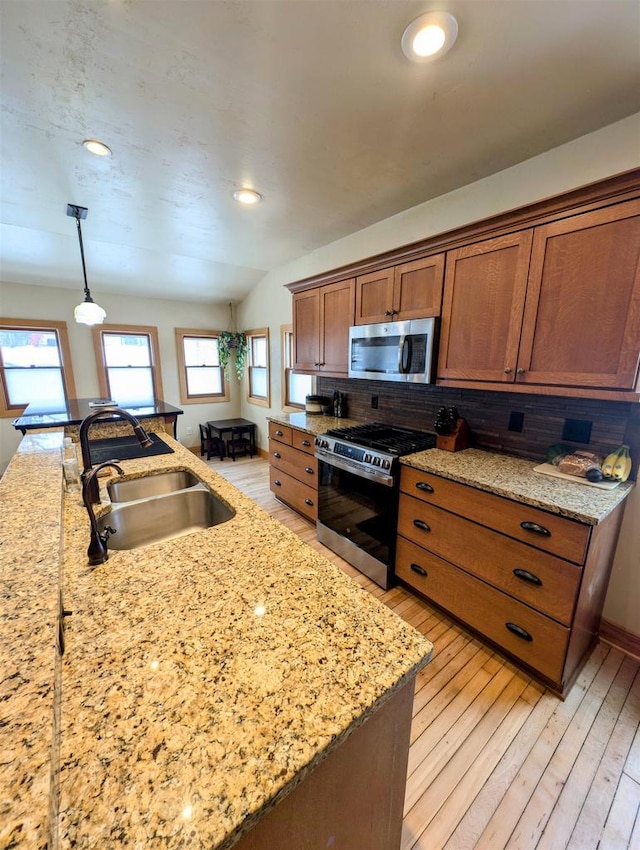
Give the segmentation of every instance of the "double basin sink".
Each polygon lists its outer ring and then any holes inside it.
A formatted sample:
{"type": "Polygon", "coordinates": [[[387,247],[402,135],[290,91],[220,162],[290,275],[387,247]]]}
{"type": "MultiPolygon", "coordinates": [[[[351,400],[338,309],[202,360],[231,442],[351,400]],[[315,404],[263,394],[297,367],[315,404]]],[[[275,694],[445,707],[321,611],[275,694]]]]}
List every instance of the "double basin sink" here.
{"type": "Polygon", "coordinates": [[[235,512],[210,491],[194,474],[186,470],[173,470],[127,480],[116,480],[106,487],[112,503],[112,510],[97,519],[98,529],[101,534],[109,527],[115,532],[109,539],[109,550],[128,550],[166,541],[223,523],[232,518],[235,512]]]}

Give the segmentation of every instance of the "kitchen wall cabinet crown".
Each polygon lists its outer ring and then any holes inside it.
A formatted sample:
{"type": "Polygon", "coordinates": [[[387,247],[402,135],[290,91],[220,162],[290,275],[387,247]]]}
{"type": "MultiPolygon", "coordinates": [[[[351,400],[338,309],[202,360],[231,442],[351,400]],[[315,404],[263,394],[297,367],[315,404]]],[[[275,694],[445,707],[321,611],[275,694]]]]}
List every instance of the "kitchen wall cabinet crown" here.
{"type": "Polygon", "coordinates": [[[496,381],[517,385],[530,384],[633,390],[637,387],[640,349],[640,201],[636,200],[564,219],[536,228],[448,252],[438,376],[449,380],[496,381]]]}
{"type": "Polygon", "coordinates": [[[355,321],[356,325],[402,320],[435,317],[440,315],[441,307],[445,256],[443,252],[430,257],[363,275],[356,277],[356,296],[355,321]]]}
{"type": "Polygon", "coordinates": [[[348,322],[335,326],[330,343],[325,338],[327,321],[321,316],[322,291],[331,285],[354,284],[354,323],[361,324],[439,315],[443,279],[442,316],[436,383],[441,386],[636,401],[640,401],[640,173],[640,168],[610,179],[347,266],[288,286],[294,297],[294,334],[298,336],[295,368],[299,371],[343,375],[347,373],[348,322]],[[325,350],[340,349],[340,355],[329,359],[325,350]]]}
{"type": "Polygon", "coordinates": [[[353,323],[355,299],[355,282],[353,278],[295,294],[293,300],[294,370],[307,373],[342,376],[348,374],[348,340],[349,328],[353,323]]]}

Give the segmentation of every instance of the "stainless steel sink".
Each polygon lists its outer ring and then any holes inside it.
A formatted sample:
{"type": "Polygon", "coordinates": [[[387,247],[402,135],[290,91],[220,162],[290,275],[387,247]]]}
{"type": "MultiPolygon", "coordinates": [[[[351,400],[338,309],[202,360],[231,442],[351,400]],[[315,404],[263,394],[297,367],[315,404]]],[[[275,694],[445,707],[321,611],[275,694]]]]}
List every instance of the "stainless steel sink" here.
{"type": "Polygon", "coordinates": [[[199,479],[188,470],[173,470],[128,480],[111,482],[106,488],[112,503],[130,502],[136,500],[170,493],[192,487],[201,483],[199,479]]]}
{"type": "Polygon", "coordinates": [[[116,531],[108,540],[109,550],[129,550],[183,536],[226,522],[236,513],[206,488],[202,483],[194,487],[158,496],[114,504],[110,512],[97,519],[98,530],[102,534],[108,526],[116,531]]]}

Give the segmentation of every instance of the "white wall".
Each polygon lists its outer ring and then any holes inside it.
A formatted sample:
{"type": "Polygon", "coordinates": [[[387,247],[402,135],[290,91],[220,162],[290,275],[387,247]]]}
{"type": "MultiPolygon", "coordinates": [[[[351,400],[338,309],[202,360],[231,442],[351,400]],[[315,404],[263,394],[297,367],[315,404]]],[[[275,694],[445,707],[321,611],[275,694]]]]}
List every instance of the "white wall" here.
{"type": "MultiPolygon", "coordinates": [[[[291,297],[284,285],[401,246],[579,187],[640,166],[640,113],[628,118],[494,175],[412,208],[324,247],[268,273],[239,307],[239,318],[241,327],[270,327],[272,367],[271,410],[250,405],[242,398],[242,415],[259,423],[262,446],[266,444],[266,415],[281,410],[279,325],[291,322],[291,297]]],[[[640,498],[636,490],[628,504],[604,613],[605,618],[640,636],[640,569],[639,556],[640,498]]]]}
{"type": "MultiPolygon", "coordinates": [[[[184,414],[178,417],[178,435],[182,443],[188,446],[199,446],[198,424],[209,419],[221,419],[239,415],[241,386],[232,374],[231,381],[231,398],[229,402],[210,404],[181,404],[179,391],[175,327],[222,330],[227,328],[229,321],[228,308],[174,301],[103,294],[92,291],[93,298],[106,310],[108,324],[149,325],[158,327],[164,397],[164,401],[184,410],[184,414]],[[193,429],[193,435],[186,435],[187,426],[193,429]]],[[[3,282],[0,291],[0,316],[14,318],[67,321],[67,325],[77,397],[83,398],[99,396],[98,378],[91,329],[84,325],[77,325],[73,319],[73,309],[82,297],[80,285],[75,289],[64,289],[11,284],[3,282]]],[[[10,424],[11,419],[0,419],[0,469],[4,469],[18,446],[21,436],[10,424]]]]}

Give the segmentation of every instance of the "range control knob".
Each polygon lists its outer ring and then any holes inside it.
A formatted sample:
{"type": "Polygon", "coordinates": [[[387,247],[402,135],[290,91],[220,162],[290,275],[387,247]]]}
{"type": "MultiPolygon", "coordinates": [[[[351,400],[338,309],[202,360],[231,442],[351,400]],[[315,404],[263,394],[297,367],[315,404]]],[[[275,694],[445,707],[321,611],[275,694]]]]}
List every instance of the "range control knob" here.
{"type": "Polygon", "coordinates": [[[364,462],[367,463],[371,463],[372,461],[372,455],[369,453],[365,453],[363,459],[364,462]]]}
{"type": "Polygon", "coordinates": [[[376,466],[380,466],[381,462],[381,461],[380,457],[376,456],[374,456],[373,459],[373,465],[376,466]]]}
{"type": "Polygon", "coordinates": [[[383,459],[382,462],[382,467],[385,469],[389,469],[391,465],[391,463],[389,459],[383,459]]]}

